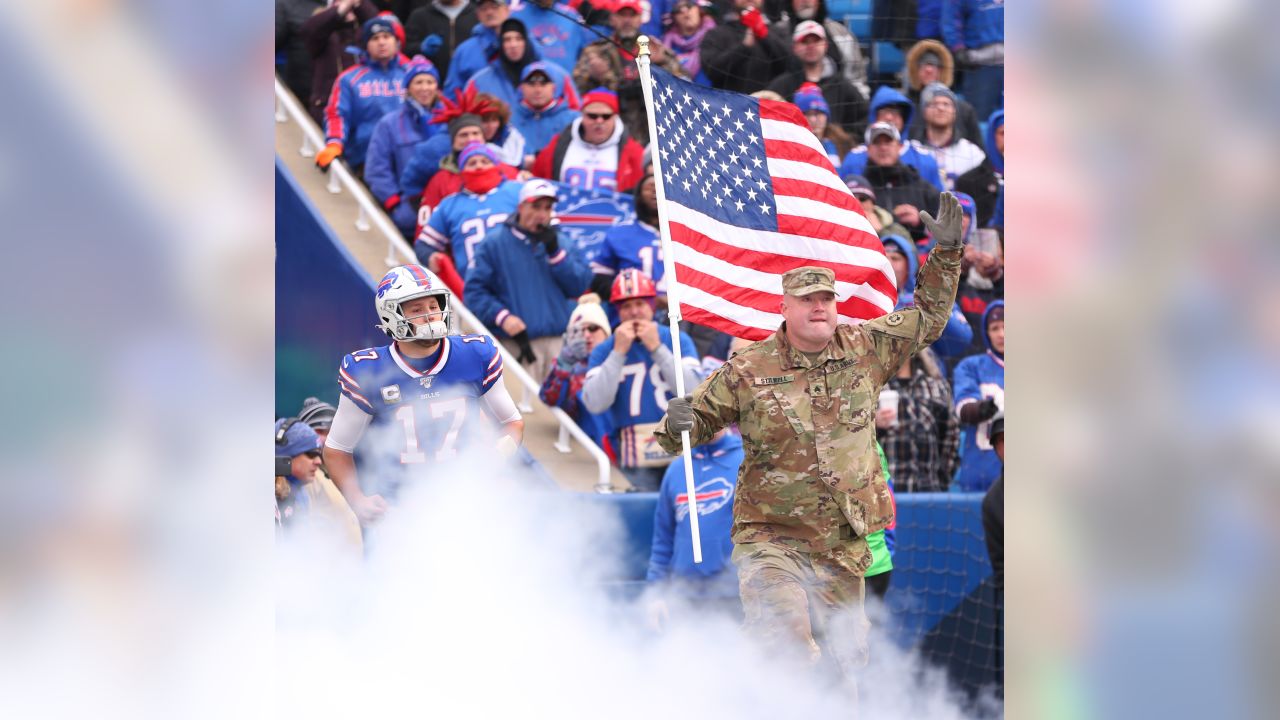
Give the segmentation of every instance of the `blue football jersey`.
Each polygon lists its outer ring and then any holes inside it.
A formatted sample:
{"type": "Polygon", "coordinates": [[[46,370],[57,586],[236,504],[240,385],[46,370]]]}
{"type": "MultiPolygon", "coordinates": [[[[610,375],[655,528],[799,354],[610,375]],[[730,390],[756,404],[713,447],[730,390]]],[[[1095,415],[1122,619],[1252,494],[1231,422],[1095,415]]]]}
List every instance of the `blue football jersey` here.
{"type": "Polygon", "coordinates": [[[425,359],[410,358],[399,352],[394,344],[355,351],[344,356],[338,373],[340,392],[373,417],[354,454],[365,493],[379,493],[391,498],[402,483],[442,467],[470,448],[492,446],[500,433],[478,399],[502,379],[502,358],[491,338],[483,335],[446,336],[436,354],[425,359]]]}
{"type": "Polygon", "coordinates": [[[487,194],[478,195],[464,189],[444,198],[422,229],[417,239],[437,251],[450,251],[460,274],[464,276],[471,265],[474,248],[492,228],[503,222],[518,207],[519,195],[523,183],[505,180],[487,194]]]}
{"type": "Polygon", "coordinates": [[[664,267],[662,248],[659,231],[646,223],[635,221],[616,225],[608,230],[597,254],[591,262],[592,273],[615,275],[626,268],[636,268],[654,280],[660,294],[665,294],[664,267]]]}
{"type": "MultiPolygon", "coordinates": [[[[605,413],[614,428],[615,449],[620,453],[620,461],[623,466],[634,466],[636,457],[644,452],[631,428],[638,425],[657,423],[665,414],[668,402],[676,394],[674,385],[667,385],[658,367],[640,341],[636,340],[628,352],[622,372],[619,386],[613,405],[605,413]]],[[[605,362],[615,345],[612,336],[593,350],[589,360],[588,373],[605,362]]],[[[698,364],[698,354],[690,337],[681,332],[680,337],[682,361],[685,365],[698,364]]],[[[664,325],[658,325],[660,342],[673,350],[670,328],[664,325]]],[[[693,387],[686,387],[686,392],[691,392],[693,387]]]]}

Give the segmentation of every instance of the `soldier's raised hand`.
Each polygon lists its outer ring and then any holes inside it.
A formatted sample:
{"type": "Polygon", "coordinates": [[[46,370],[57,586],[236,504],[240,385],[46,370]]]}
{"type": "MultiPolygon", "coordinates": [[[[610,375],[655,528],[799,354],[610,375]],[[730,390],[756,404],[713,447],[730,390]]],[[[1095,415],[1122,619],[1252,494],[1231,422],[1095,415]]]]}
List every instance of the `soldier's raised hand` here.
{"type": "Polygon", "coordinates": [[[920,219],[940,247],[947,249],[958,248],[962,245],[963,217],[963,211],[958,200],[952,192],[944,192],[940,194],[938,218],[936,219],[927,212],[920,212],[920,219]]]}
{"type": "Polygon", "coordinates": [[[694,425],[694,415],[692,407],[692,395],[690,394],[682,398],[676,397],[668,401],[666,425],[669,431],[675,434],[692,430],[694,425]]]}

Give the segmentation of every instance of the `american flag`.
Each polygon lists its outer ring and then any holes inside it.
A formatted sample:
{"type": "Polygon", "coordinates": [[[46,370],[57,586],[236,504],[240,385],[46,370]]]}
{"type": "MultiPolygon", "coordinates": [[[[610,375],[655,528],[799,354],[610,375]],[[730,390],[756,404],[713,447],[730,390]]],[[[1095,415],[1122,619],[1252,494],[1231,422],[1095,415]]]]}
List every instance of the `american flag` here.
{"type": "Polygon", "coordinates": [[[857,323],[892,311],[897,297],[895,277],[876,233],[866,219],[860,205],[840,179],[800,110],[790,103],[765,100],[691,84],[654,67],[651,71],[657,143],[666,201],[663,211],[668,217],[683,318],[744,338],[759,341],[780,327],[781,276],[788,270],[805,265],[821,265],[835,271],[840,322],[857,323]]]}

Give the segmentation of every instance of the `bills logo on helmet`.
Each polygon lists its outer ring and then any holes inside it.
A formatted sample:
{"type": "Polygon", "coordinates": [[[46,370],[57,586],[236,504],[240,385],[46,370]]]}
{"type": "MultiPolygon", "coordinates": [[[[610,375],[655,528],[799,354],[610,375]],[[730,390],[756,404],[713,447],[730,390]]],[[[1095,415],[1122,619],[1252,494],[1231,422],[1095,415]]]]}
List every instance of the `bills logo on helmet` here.
{"type": "Polygon", "coordinates": [[[382,298],[387,291],[397,286],[399,280],[403,279],[413,281],[418,287],[429,289],[433,287],[430,275],[419,265],[410,264],[395,268],[388,272],[382,279],[377,287],[376,298],[382,298]]]}
{"type": "MultiPolygon", "coordinates": [[[[734,493],[734,487],[729,481],[723,478],[714,478],[697,485],[695,497],[699,516],[708,515],[723,507],[732,500],[734,493]]],[[[675,498],[677,519],[682,520],[688,515],[688,496],[686,492],[681,492],[675,498]]]]}

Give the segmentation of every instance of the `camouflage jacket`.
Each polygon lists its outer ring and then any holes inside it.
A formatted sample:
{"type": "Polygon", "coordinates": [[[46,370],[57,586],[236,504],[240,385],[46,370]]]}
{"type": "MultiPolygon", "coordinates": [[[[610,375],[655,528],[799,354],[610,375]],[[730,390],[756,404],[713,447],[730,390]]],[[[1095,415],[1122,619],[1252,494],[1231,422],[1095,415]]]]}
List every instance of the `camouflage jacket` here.
{"type": "MultiPolygon", "coordinates": [[[[894,521],[894,510],[875,447],[874,415],[880,389],[910,355],[938,339],[952,310],[959,278],[961,251],[935,248],[919,272],[914,305],[860,325],[839,324],[832,340],[813,363],[786,340],[785,324],[772,336],[742,349],[693,391],[695,425],[690,434],[692,445],[705,444],[721,427],[738,422],[746,454],[740,469],[734,512],[734,543],[777,542],[804,552],[818,552],[887,527],[894,521]]],[[[664,449],[673,454],[681,452],[681,438],[666,431],[665,416],[656,437],[664,449]]]]}

